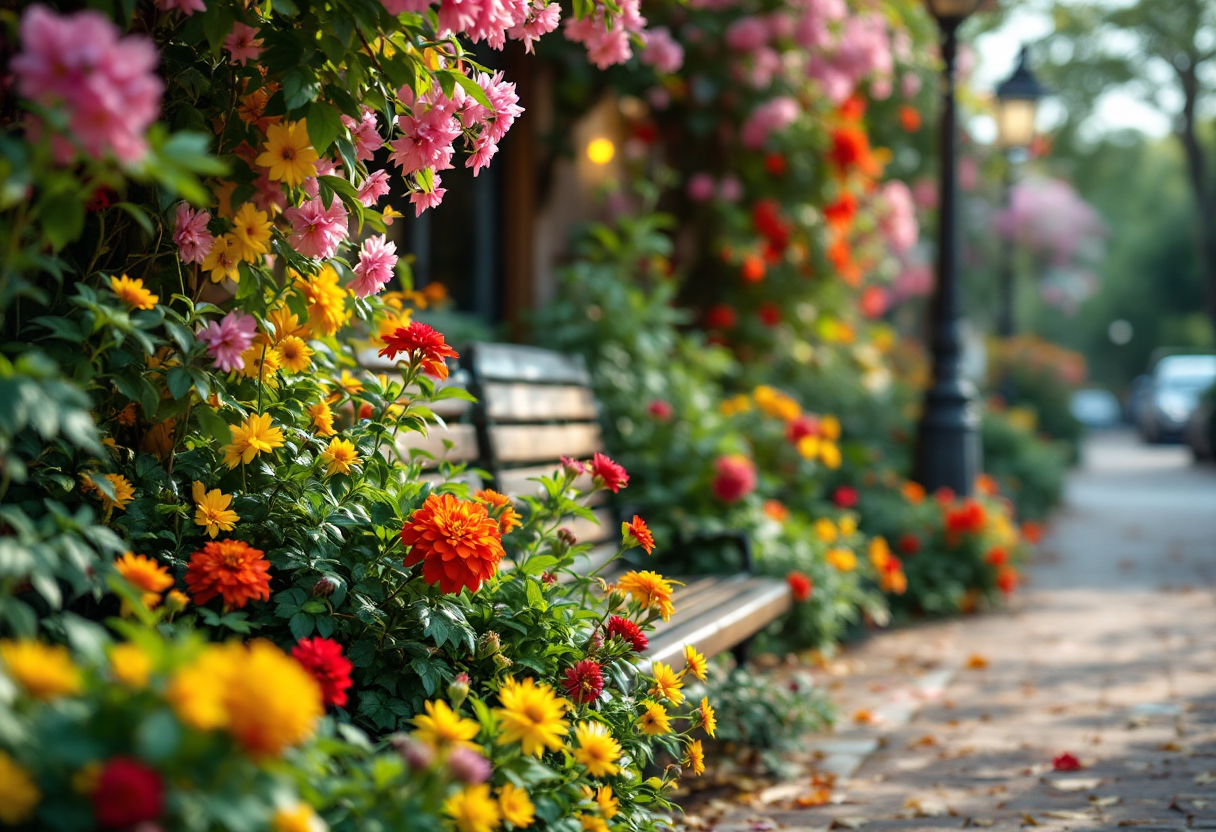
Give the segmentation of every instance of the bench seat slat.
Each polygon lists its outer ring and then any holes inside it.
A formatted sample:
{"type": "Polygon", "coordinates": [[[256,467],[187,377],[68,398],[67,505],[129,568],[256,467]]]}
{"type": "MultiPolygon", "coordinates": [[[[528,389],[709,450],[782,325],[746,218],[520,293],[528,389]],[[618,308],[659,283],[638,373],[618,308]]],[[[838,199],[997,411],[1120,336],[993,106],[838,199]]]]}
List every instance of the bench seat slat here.
{"type": "Polygon", "coordinates": [[[520,383],[486,383],[482,391],[488,416],[498,422],[588,421],[596,419],[597,413],[594,397],[590,389],[586,387],[570,385],[544,385],[520,383]]]}
{"type": "Polygon", "coordinates": [[[474,356],[478,376],[484,381],[527,381],[552,384],[568,384],[590,387],[591,380],[584,363],[580,358],[568,356],[547,349],[513,344],[473,344],[467,352],[474,356]]]}
{"type": "Polygon", "coordinates": [[[555,461],[562,456],[580,459],[588,458],[603,447],[600,426],[593,422],[553,425],[494,425],[489,428],[490,438],[497,460],[508,463],[533,463],[545,460],[555,461]]]}
{"type": "Polygon", "coordinates": [[[404,432],[398,435],[395,445],[397,453],[405,460],[410,459],[410,450],[417,449],[429,452],[435,458],[418,457],[423,469],[434,469],[444,460],[455,463],[474,463],[478,457],[478,446],[475,426],[467,424],[449,424],[446,429],[438,424],[433,424],[426,435],[415,432],[404,432]],[[444,444],[445,439],[454,443],[449,451],[444,444]]]}

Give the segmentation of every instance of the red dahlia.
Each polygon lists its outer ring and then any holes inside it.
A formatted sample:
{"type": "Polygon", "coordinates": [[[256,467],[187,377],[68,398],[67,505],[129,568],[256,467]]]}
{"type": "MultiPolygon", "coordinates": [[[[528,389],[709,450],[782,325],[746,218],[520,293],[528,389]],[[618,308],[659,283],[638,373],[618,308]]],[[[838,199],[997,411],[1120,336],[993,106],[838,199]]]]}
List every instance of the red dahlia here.
{"type": "Polygon", "coordinates": [[[849,509],[854,508],[858,504],[859,496],[857,489],[849,486],[840,486],[835,491],[833,495],[833,502],[839,507],[843,509],[849,509]]]}
{"type": "Polygon", "coordinates": [[[399,353],[408,353],[411,360],[417,359],[424,372],[440,379],[447,379],[449,372],[444,358],[458,358],[459,354],[446,343],[443,335],[428,325],[414,320],[406,327],[400,327],[394,332],[384,337],[385,347],[380,350],[379,355],[394,360],[399,353]]]}
{"type": "Polygon", "coordinates": [[[908,556],[916,554],[920,549],[920,540],[915,534],[907,533],[900,537],[897,547],[901,553],[908,556]]]}
{"type": "Polygon", "coordinates": [[[596,452],[590,464],[590,471],[597,485],[601,485],[614,493],[627,486],[629,480],[629,476],[624,467],[616,463],[604,454],[596,452]]]}
{"type": "Polygon", "coordinates": [[[648,639],[636,623],[619,616],[611,616],[607,622],[606,629],[609,638],[615,637],[620,638],[627,642],[631,643],[633,651],[639,653],[645,651],[649,645],[648,639]]]}
{"type": "Polygon", "coordinates": [[[292,655],[317,681],[321,688],[324,704],[343,707],[347,704],[347,690],[352,686],[351,673],[354,665],[342,655],[342,645],[332,640],[318,637],[300,640],[292,651],[292,655]]]}
{"type": "Polygon", "coordinates": [[[604,682],[600,665],[593,660],[585,659],[577,663],[566,671],[566,676],[563,685],[569,698],[579,704],[587,704],[595,701],[603,690],[604,682]]]}
{"type": "Polygon", "coordinates": [[[157,772],[136,759],[128,757],[115,757],[107,761],[101,772],[91,797],[97,822],[100,827],[123,829],[142,823],[156,820],[162,813],[164,805],[164,788],[162,779],[157,772]]]}
{"type": "Polygon", "coordinates": [[[787,581],[791,589],[794,599],[800,602],[805,601],[810,598],[813,590],[813,582],[811,578],[805,574],[799,571],[791,571],[787,576],[787,581]]]}
{"type": "Polygon", "coordinates": [[[719,457],[715,462],[715,475],[712,485],[713,494],[724,503],[735,503],[755,490],[757,482],[754,464],[746,457],[736,454],[719,457]]]}

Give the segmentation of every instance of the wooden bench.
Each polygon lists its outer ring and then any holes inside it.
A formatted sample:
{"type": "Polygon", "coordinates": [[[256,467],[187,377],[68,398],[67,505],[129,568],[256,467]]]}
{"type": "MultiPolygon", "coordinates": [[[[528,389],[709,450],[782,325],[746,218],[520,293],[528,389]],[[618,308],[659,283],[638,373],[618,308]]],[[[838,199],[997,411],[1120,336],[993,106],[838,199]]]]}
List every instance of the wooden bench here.
{"type": "MultiPolygon", "coordinates": [[[[510,496],[539,495],[540,486],[532,478],[553,472],[563,456],[583,460],[604,449],[597,403],[584,362],[549,350],[509,344],[475,343],[462,349],[459,367],[447,382],[465,385],[478,398],[476,405],[449,399],[433,408],[446,424],[433,424],[428,436],[402,434],[397,451],[407,458],[416,449],[430,455],[420,457],[427,479],[442,479],[437,469],[444,460],[485,471],[491,481],[483,484],[510,496]]],[[[709,657],[732,649],[741,660],[748,641],[765,626],[788,611],[793,601],[785,581],[754,576],[745,571],[734,574],[670,576],[683,582],[674,593],[675,614],[652,633],[645,659],[672,664],[677,671],[684,666],[683,649],[690,644],[709,657]]],[[[594,544],[575,569],[585,573],[599,568],[618,551],[620,519],[602,492],[592,506],[598,523],[575,517],[566,525],[580,542],[594,544]]],[[[722,536],[738,549],[745,567],[750,566],[750,552],[744,535],[722,536]]],[[[381,372],[389,367],[372,352],[359,356],[364,366],[381,372]]],[[[602,575],[611,582],[631,566],[614,562],[602,575]]],[[[662,561],[637,565],[663,573],[662,561]]],[[[470,486],[483,487],[481,476],[467,476],[470,486]]],[[[578,486],[589,491],[590,477],[578,486]]]]}

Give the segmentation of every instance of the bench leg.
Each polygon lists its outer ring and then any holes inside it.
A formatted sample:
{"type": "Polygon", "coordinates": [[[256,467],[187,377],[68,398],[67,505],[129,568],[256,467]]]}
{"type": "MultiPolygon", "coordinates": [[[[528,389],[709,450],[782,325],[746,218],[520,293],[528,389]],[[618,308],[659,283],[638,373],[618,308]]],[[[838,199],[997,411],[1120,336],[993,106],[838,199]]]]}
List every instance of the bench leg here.
{"type": "Polygon", "coordinates": [[[742,668],[744,667],[749,657],[753,638],[749,637],[731,648],[731,652],[736,662],[737,667],[742,668]]]}

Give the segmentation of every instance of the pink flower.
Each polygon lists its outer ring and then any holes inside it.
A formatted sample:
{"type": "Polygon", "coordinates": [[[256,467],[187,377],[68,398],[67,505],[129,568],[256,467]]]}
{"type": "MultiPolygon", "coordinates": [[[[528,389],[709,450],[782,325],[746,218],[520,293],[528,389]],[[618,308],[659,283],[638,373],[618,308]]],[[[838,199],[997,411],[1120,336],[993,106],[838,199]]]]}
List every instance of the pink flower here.
{"type": "Polygon", "coordinates": [[[251,346],[256,332],[256,320],[253,316],[237,311],[232,311],[219,322],[213,320],[198,331],[197,338],[208,345],[208,351],[218,369],[228,372],[245,368],[241,354],[251,346]]]}
{"type": "Polygon", "coordinates": [[[715,477],[712,483],[712,489],[715,496],[724,503],[734,503],[754,491],[757,483],[754,465],[748,458],[741,455],[720,456],[715,462],[715,477]]]}
{"type": "Polygon", "coordinates": [[[753,110],[741,128],[740,139],[744,146],[750,149],[761,149],[770,133],[783,131],[797,119],[799,112],[798,102],[787,95],[768,100],[753,110]]]}
{"type": "MultiPolygon", "coordinates": [[[[259,167],[259,176],[254,181],[255,192],[251,200],[257,208],[272,216],[277,212],[283,211],[287,206],[287,199],[281,182],[269,179],[269,170],[259,167]]],[[[311,181],[315,183],[315,179],[310,179],[311,181]]]]}
{"type": "Polygon", "coordinates": [[[741,181],[733,174],[727,174],[721,181],[719,185],[719,198],[728,203],[734,203],[741,199],[743,195],[743,187],[741,181]]]}
{"type": "Polygon", "coordinates": [[[640,57],[641,63],[653,66],[659,73],[676,73],[684,63],[684,48],[672,38],[670,30],[665,27],[657,27],[641,33],[645,41],[645,47],[640,57]]]}
{"type": "Polygon", "coordinates": [[[596,452],[593,457],[588,467],[596,486],[605,488],[617,493],[628,485],[629,476],[625,468],[602,453],[596,452]]]}
{"type": "Polygon", "coordinates": [[[367,161],[373,159],[374,153],[382,147],[384,141],[377,130],[376,112],[366,105],[362,105],[361,116],[358,122],[349,115],[342,115],[341,120],[351,134],[357,160],[367,161]]]}
{"type": "Polygon", "coordinates": [[[317,177],[329,175],[338,176],[343,176],[343,171],[335,162],[325,157],[321,157],[313,162],[315,172],[315,176],[306,178],[300,187],[310,198],[317,198],[319,194],[319,185],[317,177]]]}
{"type": "Polygon", "coordinates": [[[582,44],[587,48],[588,59],[600,69],[626,62],[632,55],[629,35],[641,33],[646,25],[646,19],[640,15],[640,0],[623,0],[618,4],[621,11],[616,15],[610,15],[604,5],[598,3],[593,14],[580,20],[568,18],[565,23],[564,34],[567,40],[582,44]]]}
{"type": "Polygon", "coordinates": [[[409,198],[416,210],[416,217],[421,215],[424,210],[439,206],[447,189],[439,187],[442,178],[436,172],[433,176],[433,187],[430,192],[419,190],[412,192],[409,198]]]}
{"type": "Polygon", "coordinates": [[[288,208],[283,215],[292,223],[292,232],[289,241],[293,248],[304,256],[325,259],[332,257],[340,243],[347,238],[348,230],[348,214],[341,201],[335,197],[327,210],[319,198],[307,199],[301,206],[288,208]]]}
{"type": "Polygon", "coordinates": [[[204,0],[157,0],[156,4],[158,8],[166,12],[176,10],[186,16],[190,16],[195,12],[205,12],[206,8],[204,0]]]}
{"type": "Polygon", "coordinates": [[[194,212],[186,202],[177,204],[173,240],[179,247],[180,257],[183,263],[201,263],[212,247],[214,239],[207,226],[212,216],[206,211],[194,212]]]}
{"type": "Polygon", "coordinates": [[[377,170],[370,174],[359,189],[358,198],[363,205],[370,207],[376,204],[380,198],[390,192],[389,177],[387,170],[377,170]]]}
{"type": "Polygon", "coordinates": [[[918,239],[919,231],[912,192],[905,183],[899,180],[891,180],[883,185],[880,192],[881,198],[887,210],[880,216],[880,228],[895,254],[902,254],[914,247],[918,239]]]}
{"type": "Polygon", "coordinates": [[[349,285],[356,297],[362,298],[379,293],[392,277],[398,258],[395,253],[395,244],[387,241],[384,235],[377,235],[366,240],[361,248],[359,260],[354,269],[356,279],[349,285]]]}
{"type": "Polygon", "coordinates": [[[501,49],[505,43],[507,31],[528,21],[529,0],[440,0],[438,19],[440,32],[465,33],[474,44],[484,40],[494,49],[501,49]]]}
{"type": "Polygon", "coordinates": [[[256,37],[260,30],[256,28],[239,22],[235,22],[232,32],[224,39],[223,48],[229,52],[232,62],[245,66],[247,59],[257,60],[261,53],[263,41],[256,37]]]}
{"type": "Polygon", "coordinates": [[[695,202],[705,202],[713,198],[717,187],[712,176],[704,172],[698,172],[689,179],[686,189],[689,198],[695,202]]]}
{"type": "Polygon", "coordinates": [[[913,98],[918,94],[922,87],[922,80],[920,76],[914,72],[909,71],[904,73],[900,81],[902,97],[909,99],[913,98]]]}
{"type": "Polygon", "coordinates": [[[769,29],[765,22],[757,17],[743,17],[732,22],[728,27],[725,34],[725,41],[728,47],[736,51],[749,52],[757,49],[767,43],[769,36],[769,29]]]}
{"type": "MultiPolygon", "coordinates": [[[[91,156],[100,159],[111,153],[123,163],[134,163],[146,153],[145,131],[158,116],[163,84],[154,71],[159,57],[151,40],[140,34],[119,38],[120,30],[101,14],[90,9],[61,17],[41,5],[32,5],[23,13],[19,35],[24,50],[10,61],[19,94],[47,108],[62,108],[68,119],[67,133],[91,156]]],[[[66,164],[75,155],[76,147],[61,137],[52,137],[57,157],[66,164]]],[[[34,130],[44,126],[35,122],[34,130]]]]}
{"type": "Polygon", "coordinates": [[[396,15],[404,13],[420,13],[425,11],[429,8],[430,4],[429,0],[381,0],[384,7],[392,14],[396,15]]]}
{"type": "MultiPolygon", "coordinates": [[[[454,150],[452,142],[461,135],[460,123],[451,115],[454,108],[435,105],[417,115],[399,114],[396,124],[403,134],[390,146],[392,152],[389,159],[400,167],[403,174],[415,173],[426,168],[440,170],[449,169],[454,150]]],[[[419,109],[421,105],[416,105],[415,110],[419,109]]]]}
{"type": "Polygon", "coordinates": [[[560,5],[555,2],[539,7],[529,4],[526,22],[509,29],[508,34],[512,39],[525,41],[525,52],[531,54],[533,50],[533,43],[542,36],[556,29],[560,20],[560,5]]]}
{"type": "Polygon", "coordinates": [[[513,124],[515,119],[525,111],[519,106],[516,84],[503,81],[503,73],[499,72],[492,76],[480,72],[475,79],[486,95],[494,109],[490,110],[470,99],[467,100],[461,114],[462,123],[467,127],[479,123],[483,125],[484,135],[491,141],[497,143],[503,139],[513,124]]]}
{"type": "Polygon", "coordinates": [[[672,417],[674,413],[672,405],[666,401],[662,400],[652,400],[647,407],[648,414],[657,420],[663,422],[669,421],[672,417]]]}

